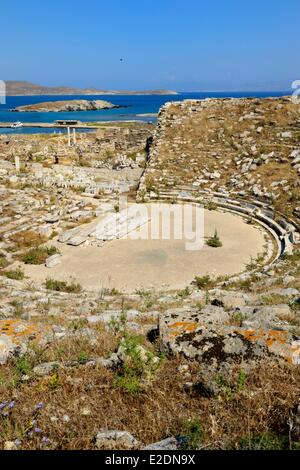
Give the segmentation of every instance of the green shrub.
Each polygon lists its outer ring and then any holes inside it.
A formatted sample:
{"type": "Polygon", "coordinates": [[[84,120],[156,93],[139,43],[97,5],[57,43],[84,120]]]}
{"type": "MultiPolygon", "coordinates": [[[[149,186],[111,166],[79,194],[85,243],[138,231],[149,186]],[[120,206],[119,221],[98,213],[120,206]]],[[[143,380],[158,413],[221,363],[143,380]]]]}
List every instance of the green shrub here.
{"type": "Polygon", "coordinates": [[[216,383],[225,397],[229,400],[232,398],[234,392],[231,386],[227,381],[222,374],[219,374],[216,379],[216,383]]]}
{"type": "Polygon", "coordinates": [[[125,339],[122,345],[128,360],[124,363],[124,368],[127,373],[133,373],[137,375],[141,375],[144,370],[144,363],[141,357],[141,354],[139,350],[139,347],[143,341],[143,337],[138,335],[126,335],[125,339]]]}
{"type": "Polygon", "coordinates": [[[61,382],[60,379],[60,378],[57,372],[56,372],[50,377],[49,382],[49,388],[53,390],[55,390],[59,387],[61,382]]]}
{"type": "Polygon", "coordinates": [[[115,385],[121,388],[125,391],[129,393],[135,394],[140,391],[140,383],[144,370],[145,365],[141,357],[141,354],[138,348],[140,346],[142,339],[140,336],[134,335],[128,335],[123,342],[122,345],[126,358],[124,362],[118,372],[115,381],[115,385]]]}
{"type": "Polygon", "coordinates": [[[183,427],[183,431],[182,442],[180,446],[182,451],[183,450],[197,450],[204,439],[204,433],[203,433],[200,421],[196,418],[195,420],[185,423],[183,427]]]}
{"type": "Polygon", "coordinates": [[[10,279],[17,280],[23,280],[25,276],[24,271],[22,271],[19,267],[18,269],[9,271],[6,271],[2,272],[3,275],[10,279]]]}
{"type": "Polygon", "coordinates": [[[228,401],[234,398],[239,394],[244,391],[246,386],[247,380],[247,376],[246,372],[242,369],[240,369],[235,377],[229,382],[222,374],[218,374],[216,378],[216,383],[220,390],[220,394],[221,392],[228,401]]]}
{"type": "Polygon", "coordinates": [[[17,317],[21,317],[21,316],[24,312],[24,310],[23,303],[16,299],[12,301],[11,300],[10,305],[14,307],[14,316],[17,317]]]}
{"type": "Polygon", "coordinates": [[[128,393],[135,394],[140,391],[143,379],[147,378],[157,370],[163,360],[162,356],[158,362],[153,361],[155,354],[149,351],[146,353],[146,357],[142,357],[141,348],[143,341],[143,337],[138,335],[132,335],[126,334],[124,339],[121,344],[125,358],[122,364],[118,369],[116,377],[113,384],[128,393]]]}
{"type": "Polygon", "coordinates": [[[112,317],[108,324],[109,328],[116,333],[122,331],[124,331],[126,327],[127,318],[126,313],[122,313],[120,317],[112,317]]]}
{"type": "Polygon", "coordinates": [[[191,292],[188,286],[187,287],[179,291],[178,290],[177,296],[183,299],[189,297],[191,294],[191,292]]]}
{"type": "Polygon", "coordinates": [[[106,295],[114,296],[118,296],[122,295],[121,291],[117,290],[119,289],[113,288],[109,290],[108,289],[108,294],[106,295]]]}
{"type": "Polygon", "coordinates": [[[119,375],[116,380],[115,383],[117,385],[121,388],[126,392],[130,394],[137,394],[140,390],[140,378],[134,375],[119,375]]]}
{"type": "Polygon", "coordinates": [[[241,327],[243,326],[243,322],[246,320],[246,316],[240,312],[238,311],[236,312],[234,312],[231,316],[231,321],[233,324],[238,326],[241,327]]]}
{"type": "Polygon", "coordinates": [[[208,274],[200,277],[198,276],[195,277],[194,282],[198,289],[203,289],[212,287],[213,283],[213,281],[208,274]]]}
{"type": "Polygon", "coordinates": [[[33,248],[22,254],[20,259],[26,264],[36,265],[40,265],[45,263],[46,259],[50,256],[51,256],[55,254],[60,252],[59,251],[56,247],[52,246],[48,247],[41,247],[33,248]]]}
{"type": "Polygon", "coordinates": [[[24,357],[22,357],[16,361],[14,368],[16,372],[17,373],[23,375],[28,375],[29,373],[32,369],[32,367],[29,361],[24,357]]]}
{"type": "Polygon", "coordinates": [[[217,230],[215,230],[214,236],[210,237],[206,242],[207,245],[214,248],[222,247],[222,243],[218,235],[217,230]]]}
{"type": "Polygon", "coordinates": [[[285,442],[283,438],[276,435],[271,432],[267,432],[267,433],[260,435],[245,437],[241,438],[239,445],[239,450],[282,450],[287,449],[285,442]]]}
{"type": "Polygon", "coordinates": [[[240,369],[238,373],[237,382],[237,390],[238,392],[242,392],[245,388],[247,381],[247,375],[245,371],[241,369],[240,369]]]}
{"type": "Polygon", "coordinates": [[[218,207],[216,203],[212,201],[209,201],[205,206],[206,209],[210,211],[217,210],[218,207]]]}
{"type": "Polygon", "coordinates": [[[6,268],[8,265],[9,264],[5,256],[1,254],[0,255],[0,269],[6,268]]]}
{"type": "Polygon", "coordinates": [[[77,361],[78,359],[79,364],[85,364],[88,360],[89,358],[86,352],[82,351],[83,352],[80,352],[77,361]]]}
{"type": "Polygon", "coordinates": [[[80,284],[76,283],[73,280],[70,284],[65,281],[61,281],[48,278],[47,278],[45,283],[46,289],[53,291],[59,292],[74,293],[79,293],[83,290],[80,284]]]}
{"type": "Polygon", "coordinates": [[[72,320],[68,326],[69,329],[74,331],[78,331],[78,330],[82,329],[87,326],[87,319],[85,318],[81,318],[83,319],[78,319],[72,320]]]}

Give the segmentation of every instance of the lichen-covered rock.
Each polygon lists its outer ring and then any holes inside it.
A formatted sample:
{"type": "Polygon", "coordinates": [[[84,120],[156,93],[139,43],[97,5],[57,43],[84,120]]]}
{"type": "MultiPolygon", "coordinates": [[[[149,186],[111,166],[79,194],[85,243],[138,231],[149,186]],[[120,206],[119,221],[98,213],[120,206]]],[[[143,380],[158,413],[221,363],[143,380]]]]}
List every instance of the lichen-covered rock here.
{"type": "Polygon", "coordinates": [[[178,450],[179,445],[177,440],[175,437],[171,437],[148,445],[141,450],[146,450],[167,451],[171,451],[178,450]]]}
{"type": "Polygon", "coordinates": [[[172,310],[160,316],[159,325],[160,337],[163,345],[167,351],[173,354],[182,354],[189,359],[195,359],[201,362],[216,364],[227,362],[240,362],[246,359],[261,358],[268,356],[282,358],[293,364],[300,364],[300,339],[285,329],[270,328],[259,326],[235,326],[230,323],[221,307],[205,307],[201,312],[178,310],[172,310]]]}
{"type": "Polygon", "coordinates": [[[41,325],[30,322],[10,318],[8,319],[0,320],[0,363],[4,364],[8,361],[10,357],[18,357],[23,355],[27,352],[29,343],[34,340],[42,342],[49,332],[49,327],[41,327],[41,325]]]}
{"type": "Polygon", "coordinates": [[[136,449],[139,445],[139,441],[133,436],[128,432],[124,431],[112,430],[105,431],[97,432],[95,445],[99,449],[136,449]]]}
{"type": "Polygon", "coordinates": [[[0,336],[0,365],[5,365],[11,355],[13,355],[16,350],[17,346],[17,345],[14,344],[9,336],[2,334],[0,336]]]}

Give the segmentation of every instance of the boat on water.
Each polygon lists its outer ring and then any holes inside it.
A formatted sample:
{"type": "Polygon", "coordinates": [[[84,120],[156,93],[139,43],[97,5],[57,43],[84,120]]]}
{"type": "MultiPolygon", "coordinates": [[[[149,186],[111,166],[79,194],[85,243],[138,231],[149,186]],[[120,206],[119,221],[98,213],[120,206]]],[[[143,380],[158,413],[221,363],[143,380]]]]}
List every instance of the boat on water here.
{"type": "Polygon", "coordinates": [[[19,121],[14,123],[11,125],[11,128],[19,128],[23,127],[23,123],[19,121]]]}

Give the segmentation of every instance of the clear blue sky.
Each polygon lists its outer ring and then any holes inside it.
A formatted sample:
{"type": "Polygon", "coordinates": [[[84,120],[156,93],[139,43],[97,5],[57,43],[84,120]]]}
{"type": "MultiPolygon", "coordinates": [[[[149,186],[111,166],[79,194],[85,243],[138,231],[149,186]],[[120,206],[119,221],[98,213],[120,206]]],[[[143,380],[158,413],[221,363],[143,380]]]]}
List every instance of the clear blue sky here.
{"type": "Polygon", "coordinates": [[[51,0],[1,0],[0,9],[0,80],[25,80],[47,85],[63,85],[117,89],[171,88],[177,90],[288,90],[292,81],[300,78],[300,40],[299,36],[300,8],[299,0],[133,0],[87,0],[83,1],[51,0]]]}

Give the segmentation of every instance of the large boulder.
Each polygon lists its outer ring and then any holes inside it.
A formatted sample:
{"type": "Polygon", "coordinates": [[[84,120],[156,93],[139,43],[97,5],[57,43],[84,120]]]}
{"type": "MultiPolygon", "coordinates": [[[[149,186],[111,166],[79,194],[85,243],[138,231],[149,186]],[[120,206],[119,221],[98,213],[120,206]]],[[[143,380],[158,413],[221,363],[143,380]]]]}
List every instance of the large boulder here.
{"type": "MultiPolygon", "coordinates": [[[[291,363],[300,364],[300,339],[287,330],[274,327],[270,328],[262,326],[261,321],[257,324],[242,326],[237,326],[228,321],[229,316],[222,308],[209,306],[200,311],[178,309],[170,310],[159,317],[159,332],[162,345],[167,352],[173,354],[181,354],[190,359],[212,364],[220,364],[226,362],[241,362],[246,359],[262,358],[266,356],[282,358],[291,363]]],[[[267,307],[261,310],[267,314],[267,307]]]]}

